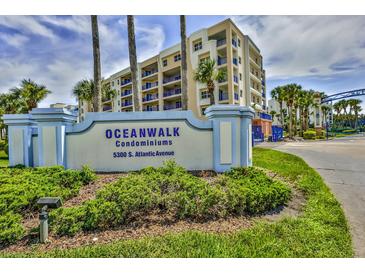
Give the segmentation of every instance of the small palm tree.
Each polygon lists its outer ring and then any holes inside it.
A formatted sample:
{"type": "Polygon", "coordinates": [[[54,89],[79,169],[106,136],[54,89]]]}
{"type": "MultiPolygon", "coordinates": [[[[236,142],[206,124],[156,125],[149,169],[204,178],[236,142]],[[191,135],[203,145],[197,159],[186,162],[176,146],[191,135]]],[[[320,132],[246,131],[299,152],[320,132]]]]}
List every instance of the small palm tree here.
{"type": "MultiPolygon", "coordinates": [[[[80,81],[74,86],[73,91],[73,95],[80,101],[85,101],[87,104],[87,112],[91,112],[92,110],[91,105],[93,101],[94,89],[94,81],[91,79],[88,80],[86,79],[80,81]]],[[[103,82],[102,83],[101,89],[102,93],[102,98],[107,98],[111,99],[115,98],[116,94],[117,94],[116,90],[110,88],[110,85],[107,84],[103,82]]]]}
{"type": "Polygon", "coordinates": [[[91,15],[92,34],[93,48],[94,73],[94,86],[93,107],[95,112],[100,112],[102,111],[101,100],[102,102],[101,81],[101,70],[100,51],[99,36],[98,25],[97,16],[95,15],[91,15]]]}
{"type": "Polygon", "coordinates": [[[134,17],[131,15],[127,15],[128,35],[129,55],[131,74],[132,85],[133,95],[133,99],[134,111],[140,111],[139,100],[138,86],[137,79],[138,68],[137,67],[137,61],[136,44],[135,40],[134,21],[134,17]]]}
{"type": "Polygon", "coordinates": [[[90,80],[85,79],[80,81],[74,86],[73,90],[73,94],[79,101],[83,101],[86,102],[87,106],[87,111],[85,112],[91,112],[92,110],[90,106],[91,105],[93,101],[94,89],[94,82],[91,78],[90,80]]]}
{"type": "Polygon", "coordinates": [[[117,93],[118,92],[114,89],[111,89],[110,84],[104,83],[102,83],[102,95],[103,101],[106,100],[112,100],[116,97],[117,93]]]}
{"type": "Polygon", "coordinates": [[[215,88],[215,81],[219,81],[218,82],[222,81],[226,78],[226,74],[225,71],[216,69],[216,61],[210,58],[207,58],[200,62],[197,71],[195,72],[194,79],[199,82],[203,83],[207,85],[208,94],[210,95],[210,104],[213,105],[215,104],[214,92],[215,88]]]}
{"type": "Polygon", "coordinates": [[[281,86],[279,86],[275,88],[271,91],[271,97],[276,100],[279,104],[280,112],[280,122],[283,127],[284,125],[283,106],[283,104],[285,101],[286,96],[285,95],[285,91],[283,87],[281,86]]]}
{"type": "Polygon", "coordinates": [[[186,23],[185,16],[181,14],[180,19],[180,26],[181,46],[181,76],[182,80],[181,85],[182,105],[182,110],[187,110],[188,108],[187,84],[187,61],[186,40],[186,23]]]}
{"type": "Polygon", "coordinates": [[[24,103],[27,112],[38,106],[38,103],[47,97],[47,95],[51,93],[51,91],[47,89],[45,85],[40,85],[36,83],[30,79],[23,79],[21,83],[20,87],[18,87],[10,89],[11,94],[9,98],[7,99],[11,100],[13,105],[22,104],[24,103]],[[22,102],[19,101],[24,101],[22,102]]]}

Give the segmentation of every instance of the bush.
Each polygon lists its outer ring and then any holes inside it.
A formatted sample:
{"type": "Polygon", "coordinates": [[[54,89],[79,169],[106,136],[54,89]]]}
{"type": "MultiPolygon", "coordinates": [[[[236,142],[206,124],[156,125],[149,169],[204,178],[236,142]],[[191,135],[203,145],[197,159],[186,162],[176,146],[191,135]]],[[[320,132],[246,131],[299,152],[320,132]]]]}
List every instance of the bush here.
{"type": "Polygon", "coordinates": [[[0,215],[0,246],[3,245],[13,243],[22,238],[25,232],[25,231],[21,224],[21,220],[22,218],[20,214],[14,214],[13,212],[10,212],[0,215]]]}
{"type": "Polygon", "coordinates": [[[1,140],[0,138],[0,150],[4,150],[5,142],[6,144],[5,140],[1,140]]]}
{"type": "Polygon", "coordinates": [[[5,140],[0,140],[0,151],[4,151],[6,154],[7,156],[8,154],[8,148],[9,150],[8,146],[8,142],[5,140]]]}
{"type": "Polygon", "coordinates": [[[81,230],[86,231],[116,227],[129,222],[134,216],[147,214],[153,210],[158,210],[162,213],[172,214],[177,220],[185,218],[200,220],[224,217],[229,215],[258,214],[285,204],[290,198],[290,188],[284,184],[267,177],[265,173],[255,168],[236,168],[219,176],[213,183],[194,176],[173,162],[169,161],[159,168],[149,167],[122,178],[98,191],[95,199],[86,202],[80,206],[73,208],[55,210],[51,213],[52,221],[51,226],[57,235],[73,235],[81,230]]]}
{"type": "Polygon", "coordinates": [[[2,168],[0,174],[0,216],[17,216],[13,218],[0,218],[0,227],[3,227],[4,232],[0,238],[0,244],[4,244],[12,242],[7,238],[14,234],[14,241],[18,239],[17,235],[20,235],[21,227],[21,214],[26,211],[34,211],[37,207],[36,202],[40,197],[51,196],[58,196],[65,200],[77,195],[81,186],[89,182],[94,179],[95,175],[88,167],[83,167],[82,171],[70,170],[66,170],[62,167],[49,167],[29,168],[20,167],[16,168],[2,168]]]}
{"type": "Polygon", "coordinates": [[[346,134],[350,134],[357,133],[357,130],[355,129],[345,129],[347,130],[343,130],[342,133],[346,134]]]}
{"type": "Polygon", "coordinates": [[[316,132],[311,130],[308,130],[303,133],[303,138],[307,140],[315,140],[316,136],[316,132]]]}

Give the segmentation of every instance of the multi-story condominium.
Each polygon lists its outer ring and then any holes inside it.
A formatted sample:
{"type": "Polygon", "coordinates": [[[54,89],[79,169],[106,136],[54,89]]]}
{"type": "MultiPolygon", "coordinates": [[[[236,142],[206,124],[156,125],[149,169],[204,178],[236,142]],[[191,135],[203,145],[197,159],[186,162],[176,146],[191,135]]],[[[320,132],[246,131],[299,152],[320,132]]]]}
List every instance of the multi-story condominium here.
{"type": "MultiPolygon", "coordinates": [[[[196,31],[187,38],[187,69],[188,91],[188,109],[192,110],[196,116],[202,117],[206,108],[210,105],[210,99],[205,85],[194,80],[194,74],[200,62],[207,57],[215,60],[217,69],[226,71],[226,79],[220,82],[216,82],[214,94],[216,102],[220,104],[234,104],[254,107],[258,116],[267,109],[265,83],[265,73],[260,50],[248,36],[243,34],[239,28],[229,19],[212,26],[196,31]]],[[[138,98],[142,111],[158,111],[181,110],[181,56],[179,43],[138,64],[138,98]]],[[[130,68],[126,68],[108,77],[105,82],[118,92],[114,98],[104,98],[103,103],[103,111],[121,112],[134,110],[131,76],[130,68]]],[[[91,104],[79,101],[80,119],[82,121],[91,104]]]]}

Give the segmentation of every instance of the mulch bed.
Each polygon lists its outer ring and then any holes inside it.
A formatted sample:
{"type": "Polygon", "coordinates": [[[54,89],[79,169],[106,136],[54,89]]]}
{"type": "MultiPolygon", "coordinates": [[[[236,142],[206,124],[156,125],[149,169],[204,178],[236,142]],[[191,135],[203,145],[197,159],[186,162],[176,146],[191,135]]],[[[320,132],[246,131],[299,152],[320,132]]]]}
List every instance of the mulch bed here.
{"type": "MultiPolygon", "coordinates": [[[[215,220],[210,220],[202,222],[198,222],[187,220],[177,220],[171,215],[157,211],[152,212],[146,215],[135,216],[128,225],[124,225],[114,229],[105,231],[83,232],[71,237],[58,237],[50,233],[48,244],[38,244],[38,232],[34,230],[39,225],[38,214],[28,215],[24,219],[23,224],[28,231],[28,235],[14,245],[9,246],[2,250],[4,252],[17,252],[30,251],[36,249],[40,251],[44,251],[56,248],[63,249],[97,244],[114,242],[118,240],[135,239],[139,239],[148,236],[161,236],[167,233],[176,233],[188,231],[197,231],[213,233],[226,234],[233,233],[239,230],[246,229],[252,226],[254,222],[258,220],[277,221],[285,217],[291,217],[299,215],[306,201],[303,193],[296,189],[292,183],[287,182],[292,188],[292,198],[287,206],[279,208],[275,210],[259,216],[238,216],[215,220]]],[[[76,206],[83,202],[94,198],[97,191],[105,185],[114,181],[122,176],[126,176],[126,173],[110,173],[108,174],[98,174],[97,180],[81,188],[79,195],[65,202],[63,206],[68,207],[76,206]]],[[[202,177],[208,181],[212,181],[216,178],[216,174],[209,172],[194,172],[194,175],[202,177]]],[[[274,173],[264,170],[268,176],[279,180],[286,181],[274,173]]]]}

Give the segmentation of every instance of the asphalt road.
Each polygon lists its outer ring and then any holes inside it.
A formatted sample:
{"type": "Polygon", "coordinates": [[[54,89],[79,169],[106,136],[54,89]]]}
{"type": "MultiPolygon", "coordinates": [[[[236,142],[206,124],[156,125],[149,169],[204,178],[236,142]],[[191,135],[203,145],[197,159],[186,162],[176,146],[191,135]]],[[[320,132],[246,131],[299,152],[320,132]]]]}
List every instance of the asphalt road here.
{"type": "Polygon", "coordinates": [[[268,146],[281,151],[290,153],[302,157],[309,165],[317,170],[335,195],[342,205],[346,216],[350,225],[354,248],[356,257],[365,257],[365,136],[361,135],[326,141],[298,142],[292,142],[276,144],[270,143],[263,144],[262,146],[268,146]]]}

